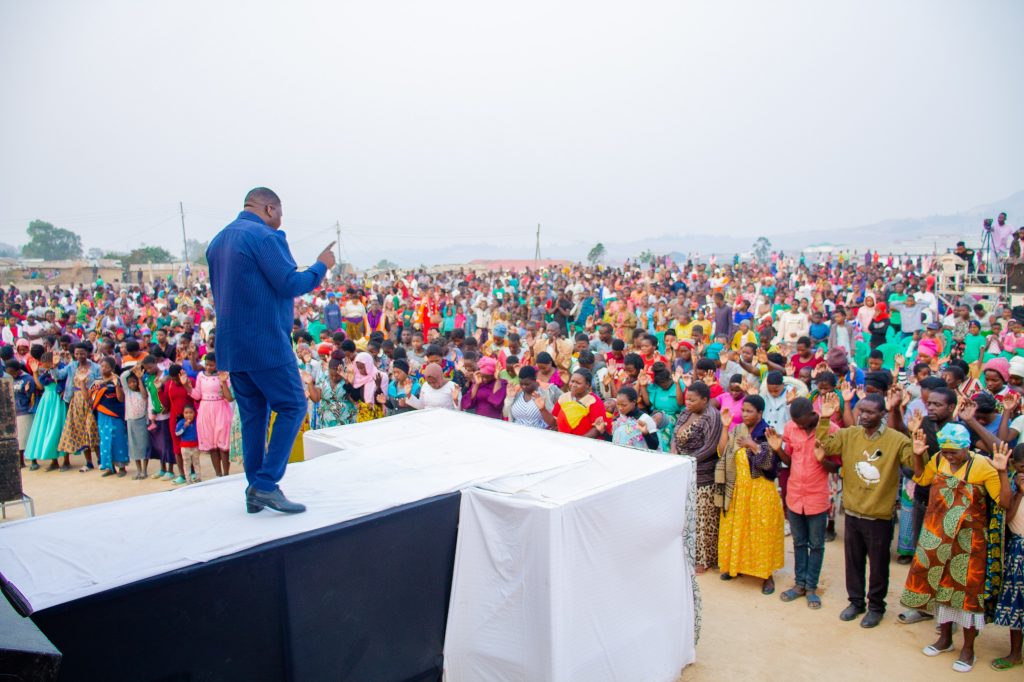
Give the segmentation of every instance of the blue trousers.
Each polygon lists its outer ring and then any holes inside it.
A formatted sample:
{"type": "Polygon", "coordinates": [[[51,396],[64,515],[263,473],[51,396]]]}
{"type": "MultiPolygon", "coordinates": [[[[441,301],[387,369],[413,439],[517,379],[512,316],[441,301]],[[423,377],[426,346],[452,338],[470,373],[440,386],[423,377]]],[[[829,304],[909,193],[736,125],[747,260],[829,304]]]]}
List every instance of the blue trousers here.
{"type": "Polygon", "coordinates": [[[795,586],[816,591],[823,561],[825,538],[828,511],[813,515],[806,515],[795,513],[791,509],[788,513],[794,550],[795,586]]]}
{"type": "Polygon", "coordinates": [[[245,472],[249,485],[260,491],[273,492],[283,477],[293,445],[307,412],[307,404],[296,363],[292,362],[282,366],[265,370],[230,372],[231,387],[239,409],[245,472]],[[277,414],[272,435],[268,443],[267,434],[271,410],[277,414]]]}

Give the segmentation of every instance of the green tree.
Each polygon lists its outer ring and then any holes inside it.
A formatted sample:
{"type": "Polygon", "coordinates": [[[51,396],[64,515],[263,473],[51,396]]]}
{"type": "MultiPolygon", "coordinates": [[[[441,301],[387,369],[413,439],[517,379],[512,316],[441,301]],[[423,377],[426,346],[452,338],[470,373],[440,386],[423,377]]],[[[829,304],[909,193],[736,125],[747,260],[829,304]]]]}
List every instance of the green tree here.
{"type": "Polygon", "coordinates": [[[0,243],[0,257],[11,258],[17,258],[20,254],[21,250],[19,247],[4,243],[0,243]]]}
{"type": "Polygon", "coordinates": [[[587,253],[587,259],[590,264],[594,265],[603,259],[606,253],[606,250],[603,244],[599,242],[587,253]]]}
{"type": "Polygon", "coordinates": [[[38,258],[46,260],[60,260],[81,258],[83,251],[81,239],[78,235],[71,231],[55,227],[51,223],[33,219],[26,230],[30,241],[22,248],[22,255],[26,258],[38,258]]]}
{"type": "Polygon", "coordinates": [[[382,259],[373,267],[381,270],[390,270],[397,269],[398,265],[386,259],[382,259]]]}
{"type": "Polygon", "coordinates": [[[650,263],[655,260],[656,256],[650,249],[646,249],[640,254],[638,258],[639,262],[644,263],[650,263]]]}
{"type": "Polygon", "coordinates": [[[173,261],[173,255],[163,247],[142,245],[144,246],[132,250],[126,257],[121,257],[122,265],[126,266],[143,263],[167,263],[173,261]]]}
{"type": "MultiPolygon", "coordinates": [[[[209,241],[202,241],[194,239],[186,239],[187,253],[187,260],[192,263],[203,265],[207,265],[206,252],[209,245],[209,241]]],[[[186,257],[183,251],[181,259],[186,260],[186,257]]]]}
{"type": "Polygon", "coordinates": [[[771,247],[771,243],[767,238],[762,236],[756,240],[753,246],[753,255],[760,263],[766,263],[769,258],[771,247]]]}

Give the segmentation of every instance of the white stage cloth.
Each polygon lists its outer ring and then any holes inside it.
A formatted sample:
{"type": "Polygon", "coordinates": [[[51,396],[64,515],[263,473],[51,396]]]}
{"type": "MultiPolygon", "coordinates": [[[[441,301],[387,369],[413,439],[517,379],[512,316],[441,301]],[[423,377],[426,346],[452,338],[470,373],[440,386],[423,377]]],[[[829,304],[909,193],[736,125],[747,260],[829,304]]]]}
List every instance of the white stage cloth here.
{"type": "MultiPolygon", "coordinates": [[[[308,505],[307,513],[282,516],[268,510],[251,516],[244,509],[245,476],[236,475],[162,493],[141,496],[0,524],[0,572],[21,593],[32,610],[39,610],[276,540],[508,476],[531,474],[587,460],[587,450],[571,440],[555,450],[521,446],[516,439],[495,437],[495,422],[482,418],[456,414],[458,437],[433,438],[428,442],[404,438],[348,450],[340,455],[289,465],[282,487],[290,497],[308,505]]],[[[405,419],[400,416],[379,421],[382,426],[405,419]]]]}
{"type": "Polygon", "coordinates": [[[476,488],[463,492],[455,568],[445,648],[445,678],[447,682],[499,680],[546,681],[676,680],[682,668],[695,660],[692,567],[686,560],[683,543],[687,498],[694,471],[693,460],[631,450],[592,441],[592,458],[583,464],[551,472],[512,495],[476,488]]]}

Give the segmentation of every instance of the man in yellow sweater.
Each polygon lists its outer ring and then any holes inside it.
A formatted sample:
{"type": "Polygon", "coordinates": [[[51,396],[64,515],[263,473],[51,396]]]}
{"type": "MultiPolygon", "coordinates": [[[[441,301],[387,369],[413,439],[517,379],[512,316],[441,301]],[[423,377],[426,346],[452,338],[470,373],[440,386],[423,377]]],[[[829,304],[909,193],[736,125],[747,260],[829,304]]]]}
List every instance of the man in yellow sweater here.
{"type": "MultiPolygon", "coordinates": [[[[888,590],[890,549],[893,531],[893,513],[897,498],[901,466],[909,468],[913,466],[912,442],[907,436],[885,426],[882,421],[886,411],[885,399],[879,394],[867,394],[859,403],[859,425],[842,429],[830,435],[828,423],[839,407],[838,396],[831,394],[822,399],[821,416],[816,435],[827,455],[837,455],[842,459],[843,503],[845,511],[845,569],[849,606],[841,612],[840,619],[848,622],[865,613],[865,563],[870,564],[870,582],[867,595],[867,612],[860,624],[867,629],[879,625],[885,610],[885,597],[888,590]]],[[[833,463],[825,466],[834,470],[837,466],[833,463]]]]}

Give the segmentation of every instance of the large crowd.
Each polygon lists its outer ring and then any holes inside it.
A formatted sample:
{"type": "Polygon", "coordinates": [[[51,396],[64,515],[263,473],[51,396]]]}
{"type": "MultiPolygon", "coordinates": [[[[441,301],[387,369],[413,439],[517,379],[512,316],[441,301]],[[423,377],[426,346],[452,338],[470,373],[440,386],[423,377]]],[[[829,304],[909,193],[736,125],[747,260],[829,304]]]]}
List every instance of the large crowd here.
{"type": "MultiPolygon", "coordinates": [[[[975,664],[973,640],[988,622],[1010,627],[1010,652],[990,664],[1000,670],[1020,665],[1024,607],[1024,444],[1016,444],[1024,428],[1024,318],[1004,303],[939,298],[935,259],[866,253],[831,253],[813,261],[776,252],[762,262],[673,262],[666,258],[623,265],[494,272],[392,272],[362,277],[335,277],[295,303],[292,336],[296,364],[309,402],[303,431],[374,420],[411,410],[449,409],[696,460],[692,556],[699,573],[716,568],[724,581],[741,574],[759,578],[765,595],[775,593],[774,573],[783,566],[785,537],[792,537],[796,581],[778,596],[820,610],[818,587],[826,545],[843,533],[847,603],[839,618],[874,628],[885,614],[890,560],[910,565],[899,622],[937,621],[939,635],[923,654],[955,653],[954,670],[967,671],[975,664]],[[964,635],[957,655],[952,637],[957,626],[964,635]]],[[[99,283],[2,292],[2,357],[15,394],[19,445],[28,468],[120,478],[160,478],[178,486],[199,480],[204,456],[221,477],[241,458],[240,426],[228,373],[217,371],[215,310],[209,288],[160,281],[134,286],[99,283]]],[[[974,253],[961,245],[956,251],[974,270],[974,253]]],[[[303,458],[301,432],[292,459],[303,458]]]]}

